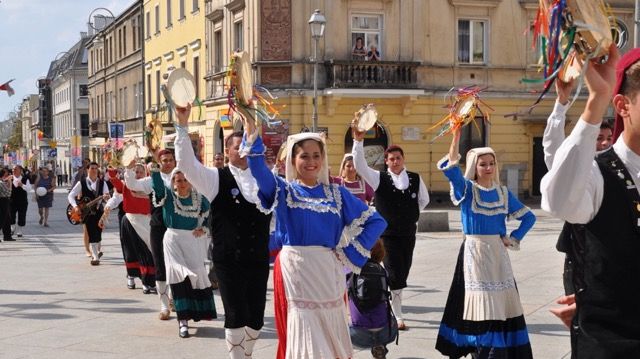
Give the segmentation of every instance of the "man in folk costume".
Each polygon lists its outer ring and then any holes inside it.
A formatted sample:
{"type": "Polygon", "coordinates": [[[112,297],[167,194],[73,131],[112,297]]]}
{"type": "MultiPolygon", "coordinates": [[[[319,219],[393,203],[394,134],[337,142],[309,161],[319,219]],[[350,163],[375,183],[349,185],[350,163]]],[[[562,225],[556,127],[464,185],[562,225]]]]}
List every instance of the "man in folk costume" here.
{"type": "Polygon", "coordinates": [[[103,201],[107,201],[110,197],[108,187],[105,182],[98,177],[99,167],[96,162],[91,162],[88,166],[87,176],[76,184],[69,193],[68,197],[68,201],[72,206],[74,211],[79,213],[80,209],[77,201],[80,199],[86,202],[102,197],[102,200],[93,205],[93,211],[83,219],[89,239],[91,254],[91,265],[99,265],[99,259],[101,256],[100,246],[102,238],[102,229],[99,225],[99,220],[103,213],[103,201]]]}
{"type": "Polygon", "coordinates": [[[3,241],[15,241],[11,234],[10,223],[10,201],[12,184],[11,183],[11,176],[9,170],[4,168],[0,168],[0,226],[3,232],[3,241]]]}
{"type": "Polygon", "coordinates": [[[417,223],[420,211],[429,203],[429,195],[426,187],[419,174],[407,171],[404,165],[404,151],[398,146],[389,146],[385,152],[385,162],[388,171],[378,171],[369,167],[365,159],[363,146],[364,132],[359,132],[353,126],[353,159],[356,171],[375,191],[374,202],[377,210],[387,222],[388,226],[382,236],[383,242],[386,252],[383,262],[389,276],[389,286],[392,292],[392,309],[397,318],[399,330],[405,330],[406,326],[403,319],[402,308],[402,291],[407,285],[407,280],[411,266],[416,237],[417,223]]]}
{"type": "MultiPolygon", "coordinates": [[[[155,205],[159,204],[152,197],[152,204],[150,224],[150,247],[156,271],[156,287],[161,303],[161,309],[159,315],[159,320],[168,320],[170,316],[168,287],[166,281],[166,272],[163,243],[165,233],[167,229],[163,220],[162,208],[155,205]]],[[[139,192],[149,195],[153,193],[152,181],[151,177],[145,177],[137,180],[135,172],[131,169],[127,169],[124,176],[126,187],[132,191],[139,192]]],[[[159,159],[161,177],[166,186],[171,188],[171,174],[176,166],[174,154],[169,150],[165,149],[158,152],[157,158],[159,159]]]]}
{"type": "Polygon", "coordinates": [[[572,240],[569,252],[573,259],[573,284],[577,310],[571,325],[572,358],[640,358],[640,307],[636,304],[640,291],[636,284],[640,266],[637,255],[640,251],[640,177],[640,49],[632,49],[619,61],[618,49],[612,44],[608,61],[604,64],[590,63],[585,71],[589,94],[585,109],[573,130],[557,151],[551,169],[541,182],[542,208],[557,217],[571,223],[572,240]],[[612,94],[616,118],[613,148],[595,157],[597,137],[612,94]]]}
{"type": "Polygon", "coordinates": [[[14,232],[19,239],[23,236],[23,230],[26,223],[26,214],[28,207],[28,199],[27,192],[30,192],[32,187],[30,181],[27,176],[24,176],[24,170],[22,166],[16,165],[13,170],[10,213],[11,217],[10,224],[12,235],[14,232]]]}
{"type": "Polygon", "coordinates": [[[228,166],[221,168],[207,168],[197,161],[189,138],[187,129],[190,107],[178,108],[177,113],[179,121],[175,143],[176,155],[180,168],[194,188],[210,200],[212,211],[213,260],[225,313],[225,335],[230,358],[250,358],[264,322],[264,314],[269,273],[269,228],[271,217],[262,206],[257,196],[258,187],[245,158],[240,157],[239,151],[243,133],[237,132],[230,135],[225,139],[225,154],[229,160],[228,166]]]}
{"type": "MultiPolygon", "coordinates": [[[[151,251],[150,234],[150,221],[151,207],[149,195],[143,193],[131,191],[118,176],[117,169],[110,169],[108,173],[115,190],[122,196],[123,209],[125,213],[124,218],[119,222],[121,231],[120,236],[127,273],[127,286],[131,289],[135,288],[135,277],[141,278],[143,286],[143,293],[148,294],[156,291],[156,272],[151,251]]],[[[146,175],[146,167],[142,164],[136,164],[134,160],[127,168],[135,170],[136,179],[143,179],[146,175]]],[[[105,208],[104,219],[108,218],[111,208],[117,208],[117,202],[112,204],[111,199],[105,208]]]]}

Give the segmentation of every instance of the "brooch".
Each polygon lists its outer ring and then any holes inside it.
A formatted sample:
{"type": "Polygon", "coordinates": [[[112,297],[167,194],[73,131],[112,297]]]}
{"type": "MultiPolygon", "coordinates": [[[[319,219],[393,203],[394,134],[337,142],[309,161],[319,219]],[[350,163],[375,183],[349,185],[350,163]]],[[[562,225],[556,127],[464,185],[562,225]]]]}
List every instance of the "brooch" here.
{"type": "Polygon", "coordinates": [[[232,188],[230,192],[234,199],[237,204],[239,204],[240,203],[238,199],[236,198],[240,193],[239,189],[237,188],[232,188]]]}

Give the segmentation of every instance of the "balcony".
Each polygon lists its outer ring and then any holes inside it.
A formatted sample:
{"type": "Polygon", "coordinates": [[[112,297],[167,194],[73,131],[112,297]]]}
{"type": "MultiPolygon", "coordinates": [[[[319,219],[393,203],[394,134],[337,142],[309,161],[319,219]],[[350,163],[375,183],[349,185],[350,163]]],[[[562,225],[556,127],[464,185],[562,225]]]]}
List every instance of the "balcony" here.
{"type": "Polygon", "coordinates": [[[355,88],[378,89],[400,88],[405,89],[418,87],[417,78],[417,69],[420,64],[419,62],[400,62],[390,61],[368,62],[341,60],[332,60],[325,63],[325,68],[327,72],[327,87],[336,88],[355,88]]]}
{"type": "Polygon", "coordinates": [[[107,126],[107,122],[102,122],[98,120],[95,120],[90,122],[89,129],[89,137],[95,138],[96,137],[108,138],[107,126]]]}

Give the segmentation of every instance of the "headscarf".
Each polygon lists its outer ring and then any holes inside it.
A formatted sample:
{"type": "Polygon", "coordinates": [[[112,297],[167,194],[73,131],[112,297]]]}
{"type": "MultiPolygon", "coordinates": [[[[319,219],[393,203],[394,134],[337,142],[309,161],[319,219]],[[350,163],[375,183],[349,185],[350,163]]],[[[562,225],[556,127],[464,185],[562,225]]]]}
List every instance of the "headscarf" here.
{"type": "MultiPolygon", "coordinates": [[[[347,161],[350,160],[353,162],[354,157],[352,153],[345,153],[341,162],[340,167],[339,177],[342,177],[342,173],[346,164],[347,161]]],[[[356,178],[358,176],[357,172],[356,174],[356,178]]]]}
{"type": "MultiPolygon", "coordinates": [[[[640,60],[640,48],[634,48],[628,52],[621,58],[616,67],[616,84],[614,90],[614,95],[620,94],[621,88],[625,78],[625,72],[634,64],[640,60]]],[[[613,143],[615,143],[620,135],[624,129],[624,123],[622,117],[616,113],[613,134],[613,143]]]]}
{"type": "Polygon", "coordinates": [[[486,154],[490,154],[493,155],[495,163],[495,168],[492,180],[496,185],[500,185],[499,174],[499,170],[497,158],[494,151],[491,147],[480,147],[469,150],[466,156],[466,167],[464,176],[466,179],[474,181],[475,180],[477,163],[479,157],[486,154]]]}
{"type": "Polygon", "coordinates": [[[297,172],[292,162],[293,156],[293,148],[296,143],[310,139],[314,140],[320,143],[322,152],[324,152],[324,156],[322,166],[318,174],[318,182],[326,185],[330,184],[329,180],[328,161],[327,150],[324,136],[318,133],[306,132],[288,136],[286,151],[286,163],[285,165],[286,181],[291,182],[297,179],[297,172]]]}

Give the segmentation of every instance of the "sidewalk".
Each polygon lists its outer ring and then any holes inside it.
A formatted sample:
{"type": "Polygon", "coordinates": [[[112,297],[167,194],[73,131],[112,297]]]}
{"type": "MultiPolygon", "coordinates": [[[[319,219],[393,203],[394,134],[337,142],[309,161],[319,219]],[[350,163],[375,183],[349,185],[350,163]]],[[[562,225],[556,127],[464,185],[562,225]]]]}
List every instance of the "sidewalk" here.
{"type": "MultiPolygon", "coordinates": [[[[213,321],[192,324],[190,339],[179,339],[175,315],[170,321],[162,322],[157,319],[159,303],[156,295],[142,295],[140,282],[135,290],[127,289],[120,245],[117,235],[115,213],[103,236],[104,256],[99,267],[91,267],[83,249],[81,227],[68,224],[65,213],[67,188],[58,188],[56,192],[48,229],[38,225],[37,205],[30,201],[25,237],[19,241],[0,243],[0,338],[0,358],[226,358],[227,348],[224,340],[223,309],[218,292],[214,292],[219,318],[213,321]]],[[[406,322],[410,329],[401,333],[399,345],[391,344],[388,358],[442,358],[434,346],[461,239],[458,210],[448,209],[451,232],[419,234],[404,303],[406,322]]],[[[561,279],[563,256],[555,251],[555,242],[562,224],[535,209],[539,221],[524,241],[520,252],[510,252],[530,334],[535,357],[549,359],[569,357],[569,335],[564,326],[547,311],[563,291],[561,279]]],[[[254,359],[274,358],[277,344],[274,324],[271,277],[270,278],[265,326],[254,352],[254,359]]],[[[353,358],[362,359],[371,357],[368,350],[359,350],[353,358]]]]}

